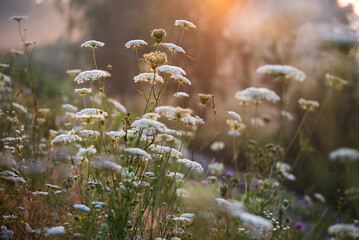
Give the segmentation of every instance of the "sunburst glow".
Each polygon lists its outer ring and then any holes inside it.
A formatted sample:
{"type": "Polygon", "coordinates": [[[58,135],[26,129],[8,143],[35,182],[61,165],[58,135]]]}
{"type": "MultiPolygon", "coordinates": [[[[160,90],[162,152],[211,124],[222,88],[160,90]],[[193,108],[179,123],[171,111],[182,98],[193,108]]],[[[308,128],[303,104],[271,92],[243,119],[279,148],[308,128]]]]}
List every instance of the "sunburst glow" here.
{"type": "Polygon", "coordinates": [[[358,14],[359,16],[359,0],[338,0],[338,3],[340,7],[346,7],[350,5],[352,6],[353,10],[357,16],[358,14]]]}

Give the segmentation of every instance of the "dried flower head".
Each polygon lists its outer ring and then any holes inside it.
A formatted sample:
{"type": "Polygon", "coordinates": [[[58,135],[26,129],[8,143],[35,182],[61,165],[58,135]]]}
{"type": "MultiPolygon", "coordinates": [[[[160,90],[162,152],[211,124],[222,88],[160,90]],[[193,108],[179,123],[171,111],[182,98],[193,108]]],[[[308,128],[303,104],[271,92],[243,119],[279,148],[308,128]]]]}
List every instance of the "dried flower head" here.
{"type": "Polygon", "coordinates": [[[175,26],[178,26],[185,30],[189,30],[189,28],[193,28],[196,29],[196,27],[192,22],[185,20],[176,20],[175,22],[175,26]]]}
{"type": "Polygon", "coordinates": [[[301,71],[294,67],[287,65],[266,65],[259,67],[257,70],[258,73],[276,75],[282,77],[283,77],[286,79],[290,79],[302,82],[303,81],[304,81],[306,77],[305,73],[301,71]]]}
{"type": "Polygon", "coordinates": [[[125,45],[126,48],[135,48],[143,46],[148,45],[147,42],[146,42],[143,40],[132,40],[128,41],[125,45]]]}
{"type": "Polygon", "coordinates": [[[211,94],[207,94],[199,93],[198,96],[198,98],[202,105],[205,105],[212,97],[212,95],[211,94]]]}
{"type": "Polygon", "coordinates": [[[92,49],[90,50],[94,50],[98,48],[98,47],[102,47],[106,44],[104,43],[99,41],[93,40],[89,40],[81,44],[81,47],[86,47],[92,49]]]}
{"type": "Polygon", "coordinates": [[[152,69],[156,69],[158,67],[163,65],[167,63],[167,57],[166,53],[158,51],[154,52],[151,52],[143,55],[144,59],[150,64],[152,69]]]}
{"type": "Polygon", "coordinates": [[[151,33],[151,37],[158,43],[159,43],[163,40],[166,35],[166,31],[163,29],[153,29],[151,33]]]}
{"type": "Polygon", "coordinates": [[[319,107],[319,102],[311,100],[306,100],[302,98],[298,100],[298,102],[302,109],[310,111],[314,111],[315,108],[319,107]]]}
{"type": "Polygon", "coordinates": [[[84,71],[79,74],[75,77],[74,81],[78,83],[78,84],[83,83],[89,81],[93,81],[108,77],[112,76],[111,75],[111,74],[105,71],[101,70],[91,70],[87,71],[84,71]]]}
{"type": "Polygon", "coordinates": [[[344,85],[348,85],[348,81],[342,79],[338,77],[332,75],[328,73],[325,76],[327,85],[336,89],[341,90],[344,85]]]}

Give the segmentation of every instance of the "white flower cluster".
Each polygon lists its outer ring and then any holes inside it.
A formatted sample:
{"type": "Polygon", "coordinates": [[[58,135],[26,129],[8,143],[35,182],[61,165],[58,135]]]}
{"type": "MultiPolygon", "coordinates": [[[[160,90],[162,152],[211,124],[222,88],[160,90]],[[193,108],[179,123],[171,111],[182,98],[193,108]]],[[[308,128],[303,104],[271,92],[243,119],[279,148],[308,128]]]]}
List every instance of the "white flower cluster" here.
{"type": "Polygon", "coordinates": [[[52,227],[47,230],[45,236],[61,235],[66,234],[65,227],[61,226],[56,226],[58,227],[52,227]]]}
{"type": "Polygon", "coordinates": [[[166,106],[159,106],[154,109],[155,113],[156,113],[167,118],[169,120],[178,121],[185,117],[186,117],[191,114],[192,114],[193,111],[191,109],[178,107],[166,106]]]}
{"type": "Polygon", "coordinates": [[[196,29],[196,27],[192,22],[185,20],[176,20],[175,22],[175,26],[178,26],[186,30],[190,29],[188,28],[192,28],[196,29]]]}
{"type": "Polygon", "coordinates": [[[21,177],[17,175],[19,174],[16,174],[8,170],[4,170],[6,171],[0,172],[0,179],[8,181],[14,183],[18,182],[21,183],[26,183],[26,181],[21,177]]]}
{"type": "Polygon", "coordinates": [[[143,115],[142,118],[154,120],[156,120],[161,117],[159,114],[155,113],[147,113],[143,115]]]}
{"type": "Polygon", "coordinates": [[[184,158],[182,159],[178,159],[177,162],[180,163],[186,164],[184,165],[192,170],[194,170],[198,172],[202,172],[204,171],[202,165],[200,163],[189,160],[189,159],[184,158]]]}
{"type": "Polygon", "coordinates": [[[82,138],[75,134],[75,130],[72,130],[67,133],[63,134],[61,134],[57,136],[51,140],[51,145],[54,145],[56,143],[70,143],[76,141],[83,141],[83,139],[82,138]]]}
{"type": "Polygon", "coordinates": [[[290,121],[294,120],[293,119],[292,113],[291,115],[289,112],[282,110],[281,113],[281,115],[290,121]]]}
{"type": "Polygon", "coordinates": [[[276,166],[277,171],[281,173],[285,179],[292,181],[295,181],[296,179],[296,177],[292,174],[288,172],[291,170],[291,166],[287,163],[282,162],[278,162],[277,161],[276,166]]]}
{"type": "Polygon", "coordinates": [[[311,100],[306,100],[302,98],[301,97],[298,101],[299,104],[302,109],[310,111],[314,111],[315,108],[319,107],[319,102],[311,100]]]}
{"type": "Polygon", "coordinates": [[[76,209],[78,209],[86,212],[90,212],[92,210],[90,208],[85,205],[81,204],[75,204],[72,206],[76,209]]]}
{"type": "Polygon", "coordinates": [[[121,103],[116,100],[111,98],[107,98],[107,101],[113,104],[115,108],[121,112],[126,113],[127,111],[127,110],[121,103]]]}
{"type": "Polygon", "coordinates": [[[90,130],[82,130],[79,132],[81,136],[85,138],[96,137],[100,136],[100,133],[98,131],[90,130]]]}
{"type": "Polygon", "coordinates": [[[75,76],[81,72],[81,69],[69,69],[71,70],[67,70],[66,73],[71,76],[75,76]]]}
{"type": "Polygon", "coordinates": [[[287,65],[266,65],[259,67],[257,70],[258,73],[265,74],[269,74],[283,76],[287,79],[291,79],[302,82],[303,81],[304,81],[306,77],[305,73],[301,71],[294,67],[287,65]]]}
{"type": "Polygon", "coordinates": [[[24,19],[28,19],[30,18],[26,15],[21,15],[23,16],[13,16],[8,19],[11,20],[20,21],[24,19]]]}
{"type": "Polygon", "coordinates": [[[84,71],[78,74],[74,79],[74,81],[78,83],[78,84],[83,83],[89,81],[95,81],[103,78],[110,77],[111,77],[111,74],[106,71],[100,70],[87,70],[89,71],[84,71]]]}
{"type": "Polygon", "coordinates": [[[329,157],[329,159],[333,161],[338,160],[339,160],[343,161],[347,159],[348,160],[354,161],[359,160],[359,151],[355,149],[347,148],[340,148],[334,151],[330,152],[329,157]]]}
{"type": "Polygon", "coordinates": [[[85,47],[93,49],[97,49],[96,48],[105,46],[105,43],[99,41],[93,40],[89,40],[81,44],[81,47],[85,47]]]}
{"type": "Polygon", "coordinates": [[[171,218],[172,221],[177,221],[175,222],[179,221],[183,222],[192,223],[194,221],[195,215],[196,214],[190,213],[186,213],[182,214],[178,217],[171,218]]]}
{"type": "Polygon", "coordinates": [[[92,89],[90,88],[80,88],[78,89],[73,90],[76,92],[74,93],[76,93],[80,96],[84,96],[88,94],[92,93],[92,89]]]}
{"type": "Polygon", "coordinates": [[[190,96],[186,93],[184,92],[178,92],[173,95],[173,96],[177,98],[185,98],[186,96],[186,98],[190,96]]]}
{"type": "Polygon", "coordinates": [[[110,136],[113,140],[117,140],[115,139],[120,138],[126,135],[126,132],[123,130],[119,130],[121,131],[114,131],[106,132],[106,135],[110,136]]]}
{"type": "Polygon", "coordinates": [[[331,87],[333,87],[337,89],[341,89],[343,85],[348,85],[348,81],[345,80],[327,73],[325,76],[327,84],[331,87]]]}
{"type": "Polygon", "coordinates": [[[63,104],[62,107],[66,110],[71,112],[75,112],[79,109],[77,107],[70,104],[63,104]]]}
{"type": "Polygon", "coordinates": [[[181,154],[178,150],[177,150],[173,148],[167,146],[155,145],[151,145],[150,147],[149,145],[149,150],[155,153],[162,154],[162,155],[166,154],[170,154],[171,157],[178,159],[183,158],[182,152],[181,154]]]}
{"type": "Polygon", "coordinates": [[[137,155],[141,157],[145,160],[150,160],[152,159],[150,155],[145,151],[139,148],[125,148],[124,151],[125,152],[131,155],[137,155]]]}
{"type": "Polygon", "coordinates": [[[97,152],[96,148],[92,145],[90,147],[86,147],[82,148],[79,149],[76,155],[76,157],[81,158],[83,158],[89,155],[92,155],[97,153],[97,152]]]}
{"type": "Polygon", "coordinates": [[[225,143],[220,141],[216,141],[214,142],[210,145],[210,149],[213,151],[220,151],[224,149],[225,145],[225,143]]]}
{"type": "Polygon", "coordinates": [[[84,108],[86,109],[82,109],[81,111],[76,113],[75,116],[78,119],[94,119],[103,120],[108,116],[107,112],[104,111],[100,109],[92,108],[84,108]]]}
{"type": "Polygon", "coordinates": [[[341,224],[343,223],[339,224],[331,225],[328,229],[328,233],[332,235],[339,236],[343,236],[348,235],[353,238],[351,239],[355,239],[359,238],[359,227],[354,224],[341,224]]]}
{"type": "Polygon", "coordinates": [[[125,44],[126,49],[127,48],[133,48],[140,47],[146,45],[148,45],[147,42],[146,42],[143,40],[131,40],[129,41],[125,44]]]}
{"type": "Polygon", "coordinates": [[[163,78],[159,75],[156,73],[141,73],[133,78],[135,83],[140,82],[144,82],[148,83],[152,85],[155,85],[157,83],[164,83],[163,78]]]}
{"type": "Polygon", "coordinates": [[[175,66],[167,65],[163,65],[158,67],[157,66],[156,71],[164,73],[167,73],[171,75],[186,75],[186,73],[182,68],[175,66]]]}
{"type": "Polygon", "coordinates": [[[160,45],[165,47],[170,51],[184,53],[185,55],[185,50],[183,48],[172,43],[160,43],[160,45]]]}
{"type": "Polygon", "coordinates": [[[25,107],[17,103],[13,102],[12,105],[13,107],[25,113],[27,113],[27,111],[25,107]]]}
{"type": "Polygon", "coordinates": [[[171,75],[171,78],[178,83],[183,85],[184,84],[190,85],[192,84],[190,80],[185,77],[181,75],[171,75]]]}
{"type": "Polygon", "coordinates": [[[263,102],[270,102],[275,103],[280,100],[280,97],[274,92],[273,91],[266,88],[260,88],[250,87],[246,89],[245,90],[236,92],[235,97],[235,98],[244,103],[252,103],[250,102],[257,104],[263,102]]]}

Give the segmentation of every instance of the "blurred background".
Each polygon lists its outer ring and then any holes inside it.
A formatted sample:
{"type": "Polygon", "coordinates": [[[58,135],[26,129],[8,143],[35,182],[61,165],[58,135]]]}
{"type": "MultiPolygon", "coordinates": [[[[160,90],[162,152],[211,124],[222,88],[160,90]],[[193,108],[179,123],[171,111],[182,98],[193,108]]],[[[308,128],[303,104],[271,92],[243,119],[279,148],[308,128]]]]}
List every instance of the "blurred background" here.
{"type": "MultiPolygon", "coordinates": [[[[132,80],[137,73],[136,57],[134,51],[124,48],[125,42],[134,39],[143,39],[152,45],[151,30],[155,28],[164,28],[168,32],[164,42],[178,43],[181,31],[173,25],[176,19],[186,19],[197,25],[197,30],[191,30],[185,33],[182,45],[187,55],[178,55],[175,64],[186,70],[187,76],[192,82],[192,86],[181,89],[192,96],[182,104],[199,112],[197,93],[210,93],[215,95],[218,128],[220,132],[220,139],[228,144],[223,152],[224,160],[229,163],[232,156],[231,138],[226,136],[227,128],[225,121],[228,117],[226,112],[230,110],[241,112],[241,107],[233,97],[235,92],[251,86],[269,88],[281,95],[281,85],[270,77],[257,74],[255,70],[263,64],[281,64],[292,65],[305,72],[307,77],[304,83],[290,83],[288,91],[288,108],[295,119],[289,124],[288,141],[298,125],[304,112],[298,108],[297,100],[301,97],[322,102],[325,96],[325,72],[349,80],[350,85],[333,95],[312,139],[312,152],[293,170],[298,180],[293,184],[287,184],[290,188],[304,194],[321,192],[333,203],[343,194],[342,165],[328,161],[328,153],[340,147],[359,148],[359,103],[358,69],[359,0],[203,0],[199,1],[187,0],[135,0],[0,0],[0,62],[11,63],[9,48],[21,49],[17,25],[7,19],[14,15],[28,15],[30,19],[22,21],[22,26],[27,27],[27,40],[37,41],[34,56],[35,75],[41,104],[47,106],[54,104],[52,99],[63,98],[64,93],[71,99],[75,85],[66,74],[66,70],[78,68],[84,70],[93,69],[91,56],[87,49],[79,48],[82,42],[92,39],[104,42],[106,46],[97,51],[97,61],[100,69],[105,69],[110,63],[112,77],[107,83],[107,94],[118,99],[129,109],[137,108],[133,105],[140,97],[132,80]]],[[[212,108],[207,104],[207,111],[201,113],[206,122],[193,148],[202,149],[210,157],[217,156],[208,150],[208,145],[215,140],[215,126],[212,108]]],[[[261,129],[262,141],[269,143],[278,132],[281,117],[279,107],[267,105],[261,109],[261,113],[270,115],[270,121],[261,129]]],[[[359,187],[359,168],[356,162],[352,168],[353,175],[351,187],[359,187]]],[[[303,129],[304,133],[312,127],[313,114],[303,129]]],[[[293,162],[299,148],[293,150],[287,162],[293,162]]],[[[177,104],[170,93],[165,103],[177,104]]],[[[149,47],[141,49],[140,55],[153,49],[149,47]]]]}

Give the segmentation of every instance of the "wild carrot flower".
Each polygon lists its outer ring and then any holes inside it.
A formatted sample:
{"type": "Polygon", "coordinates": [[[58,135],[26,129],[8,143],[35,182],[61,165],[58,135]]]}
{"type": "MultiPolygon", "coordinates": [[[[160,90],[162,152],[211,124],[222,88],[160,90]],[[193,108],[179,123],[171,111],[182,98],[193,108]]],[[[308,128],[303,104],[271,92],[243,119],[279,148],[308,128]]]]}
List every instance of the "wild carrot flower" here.
{"type": "Polygon", "coordinates": [[[220,175],[224,170],[224,164],[222,163],[215,162],[213,163],[212,163],[208,165],[208,169],[210,170],[211,174],[218,175],[220,175]]]}
{"type": "Polygon", "coordinates": [[[216,141],[214,142],[210,145],[210,149],[213,151],[220,151],[224,149],[225,145],[225,144],[224,142],[216,141]]]}
{"type": "Polygon", "coordinates": [[[187,85],[191,85],[191,81],[189,80],[185,77],[181,75],[171,75],[171,78],[178,83],[182,85],[187,84],[187,85]]]}
{"type": "Polygon", "coordinates": [[[286,65],[266,65],[259,67],[257,70],[258,73],[266,74],[270,74],[285,77],[286,79],[290,79],[295,80],[300,82],[304,81],[306,77],[305,73],[301,71],[294,67],[286,65]]]}
{"type": "Polygon", "coordinates": [[[319,202],[324,203],[326,202],[326,200],[324,196],[322,194],[318,193],[314,193],[313,195],[319,202]]]}
{"type": "Polygon", "coordinates": [[[159,106],[154,109],[154,112],[159,114],[162,116],[166,117],[168,120],[179,121],[183,118],[189,116],[187,115],[192,114],[192,110],[187,108],[176,107],[166,106],[159,106]]]}
{"type": "Polygon", "coordinates": [[[96,148],[92,145],[90,147],[86,147],[82,148],[79,149],[76,155],[76,157],[85,157],[91,155],[98,153],[97,152],[96,148]]]}
{"type": "Polygon", "coordinates": [[[189,159],[184,158],[182,159],[178,159],[177,162],[179,163],[183,163],[184,165],[192,170],[192,169],[198,172],[202,172],[204,171],[202,165],[200,163],[189,160],[189,159]]]}
{"type": "Polygon", "coordinates": [[[143,40],[131,40],[129,41],[125,44],[126,49],[127,48],[133,48],[140,47],[146,45],[148,45],[147,42],[146,42],[143,40]]]}
{"type": "Polygon", "coordinates": [[[236,119],[227,119],[226,122],[228,125],[230,129],[228,132],[228,135],[233,136],[240,136],[242,131],[246,128],[245,124],[241,122],[236,119]]]}
{"type": "Polygon", "coordinates": [[[27,111],[24,106],[23,106],[20,104],[13,102],[12,105],[13,107],[25,113],[27,113],[27,111]]]}
{"type": "Polygon", "coordinates": [[[343,238],[347,236],[352,237],[352,239],[354,239],[359,238],[359,227],[354,224],[345,224],[341,223],[339,224],[331,225],[328,229],[328,233],[337,237],[340,236],[344,237],[343,238]]]}
{"type": "Polygon", "coordinates": [[[291,170],[291,166],[287,163],[281,162],[277,162],[276,165],[276,170],[281,173],[284,178],[291,181],[295,181],[296,179],[296,177],[292,174],[288,172],[291,170]]]}
{"type": "Polygon", "coordinates": [[[144,158],[144,160],[150,160],[152,159],[150,155],[145,151],[139,148],[125,148],[124,151],[125,152],[131,155],[137,155],[144,158]]]}
{"type": "Polygon", "coordinates": [[[0,69],[10,68],[9,67],[11,66],[9,64],[1,63],[0,64],[0,69]]]}
{"type": "Polygon", "coordinates": [[[355,161],[359,159],[359,151],[355,149],[347,148],[340,148],[334,151],[330,152],[329,156],[330,160],[335,161],[335,160],[339,160],[343,161],[347,159],[348,160],[355,161]]]}
{"type": "Polygon", "coordinates": [[[58,190],[61,189],[59,186],[50,184],[47,184],[45,185],[49,188],[58,190]]]}
{"type": "Polygon", "coordinates": [[[298,100],[298,102],[302,109],[310,111],[314,111],[315,108],[319,107],[319,103],[317,101],[307,100],[306,100],[302,98],[298,100]]]}
{"type": "Polygon", "coordinates": [[[183,48],[172,43],[162,43],[159,45],[166,47],[169,51],[174,52],[186,53],[185,52],[183,48]]]}
{"type": "Polygon", "coordinates": [[[11,78],[8,76],[0,72],[0,83],[9,84],[11,84],[11,78]]]}
{"type": "Polygon", "coordinates": [[[74,93],[76,93],[80,96],[84,96],[88,94],[92,93],[92,89],[90,88],[80,88],[78,89],[73,90],[76,92],[74,93]]]}
{"type": "Polygon", "coordinates": [[[35,45],[37,43],[34,41],[25,41],[27,42],[23,42],[22,45],[25,45],[23,46],[28,47],[32,45],[35,45]]]}
{"type": "Polygon", "coordinates": [[[94,167],[95,169],[104,170],[113,170],[117,172],[121,172],[123,170],[122,166],[119,165],[111,161],[107,160],[100,160],[95,162],[94,167]]]}
{"type": "Polygon", "coordinates": [[[178,159],[183,157],[182,153],[181,153],[177,150],[173,148],[165,146],[157,145],[151,145],[150,147],[149,145],[149,150],[155,153],[162,154],[162,155],[166,154],[170,154],[171,157],[178,159]]]}
{"type": "Polygon", "coordinates": [[[159,114],[155,113],[147,113],[143,115],[142,118],[150,119],[152,120],[156,120],[161,117],[159,114]]]}
{"type": "Polygon", "coordinates": [[[242,122],[242,120],[239,114],[233,111],[228,111],[228,114],[238,121],[238,122],[242,122]]]}
{"type": "Polygon", "coordinates": [[[104,43],[99,41],[93,40],[89,40],[81,44],[81,47],[86,47],[92,49],[90,50],[94,50],[98,48],[98,47],[102,47],[106,44],[104,43]]]}
{"type": "Polygon", "coordinates": [[[52,227],[47,230],[45,234],[46,236],[61,235],[66,234],[65,227],[61,226],[56,226],[58,227],[52,227]]]}
{"type": "Polygon", "coordinates": [[[182,181],[180,180],[184,179],[184,174],[177,172],[168,172],[166,175],[167,177],[174,178],[178,181],[182,181]]]}
{"type": "Polygon", "coordinates": [[[325,76],[327,85],[331,87],[335,88],[339,90],[345,85],[348,85],[348,81],[342,79],[338,77],[332,75],[328,73],[325,76]]]}
{"type": "Polygon", "coordinates": [[[127,110],[121,103],[116,100],[111,98],[107,98],[107,101],[113,104],[115,108],[121,112],[126,113],[127,111],[127,110]]]}
{"type": "Polygon", "coordinates": [[[243,101],[243,97],[244,98],[246,102],[254,102],[252,103],[258,104],[262,102],[270,102],[275,103],[280,100],[280,97],[274,92],[273,91],[266,88],[261,88],[252,87],[245,89],[246,90],[236,92],[235,97],[237,99],[241,101],[243,101]]]}
{"type": "Polygon", "coordinates": [[[73,205],[74,209],[78,209],[86,212],[90,212],[92,210],[90,208],[85,205],[81,204],[75,204],[73,205]]]}
{"type": "Polygon", "coordinates": [[[186,213],[182,214],[178,217],[171,218],[171,221],[177,221],[175,222],[179,221],[183,222],[192,223],[194,221],[195,215],[196,214],[190,213],[186,213]]]}
{"type": "Polygon", "coordinates": [[[142,73],[134,77],[134,81],[135,83],[140,82],[146,82],[152,85],[154,85],[158,82],[160,83],[164,83],[163,78],[159,75],[156,73],[142,73]]]}
{"type": "Polygon", "coordinates": [[[205,124],[204,120],[198,116],[196,116],[194,117],[188,114],[187,115],[181,118],[180,121],[184,123],[189,126],[199,126],[205,124]]]}
{"type": "Polygon", "coordinates": [[[294,120],[293,119],[292,113],[291,115],[289,112],[283,110],[282,112],[281,110],[281,115],[290,121],[294,120]]]}
{"type": "Polygon", "coordinates": [[[119,131],[114,131],[106,132],[106,135],[110,136],[113,140],[117,140],[115,139],[123,137],[126,135],[126,132],[123,130],[119,131]]]}
{"type": "Polygon", "coordinates": [[[158,67],[163,65],[167,63],[167,57],[166,53],[158,51],[154,52],[151,52],[143,55],[144,59],[150,64],[152,69],[156,69],[158,67]]]}
{"type": "Polygon", "coordinates": [[[56,143],[70,143],[74,141],[83,141],[83,139],[77,135],[75,134],[75,130],[72,130],[67,133],[63,134],[61,134],[57,136],[51,140],[51,145],[54,145],[56,143]]]}
{"type": "Polygon", "coordinates": [[[98,131],[88,130],[82,130],[79,132],[81,136],[85,138],[96,137],[100,136],[100,133],[98,131]]]}
{"type": "Polygon", "coordinates": [[[11,49],[10,52],[16,56],[20,56],[24,55],[24,52],[20,50],[15,49],[11,49]]]}
{"type": "Polygon", "coordinates": [[[21,16],[13,16],[9,18],[9,20],[13,20],[19,22],[25,19],[29,19],[29,17],[25,15],[21,16]]]}
{"type": "Polygon", "coordinates": [[[84,108],[86,109],[82,109],[81,111],[76,113],[75,116],[78,119],[94,119],[103,120],[108,116],[107,112],[104,111],[100,109],[92,108],[84,108]]]}
{"type": "Polygon", "coordinates": [[[158,43],[159,43],[163,40],[166,35],[166,31],[163,29],[153,29],[151,33],[151,37],[158,43]]]}
{"type": "Polygon", "coordinates": [[[178,26],[185,30],[189,30],[189,28],[193,28],[196,29],[196,27],[192,22],[185,20],[176,20],[175,22],[175,26],[178,26]]]}
{"type": "Polygon", "coordinates": [[[91,70],[87,71],[84,71],[80,73],[75,77],[74,81],[78,83],[78,84],[83,83],[89,81],[93,81],[108,77],[112,76],[111,75],[111,74],[105,71],[101,70],[91,70]]]}
{"type": "Polygon", "coordinates": [[[62,107],[66,110],[71,112],[75,112],[79,109],[77,107],[70,104],[63,104],[62,107]]]}
{"type": "Polygon", "coordinates": [[[173,96],[177,98],[182,98],[189,97],[189,95],[187,93],[183,92],[178,92],[173,95],[173,96]]]}
{"type": "Polygon", "coordinates": [[[186,75],[186,73],[182,68],[175,66],[167,65],[163,65],[161,66],[157,68],[156,67],[156,71],[164,73],[167,73],[171,75],[186,75]]]}

